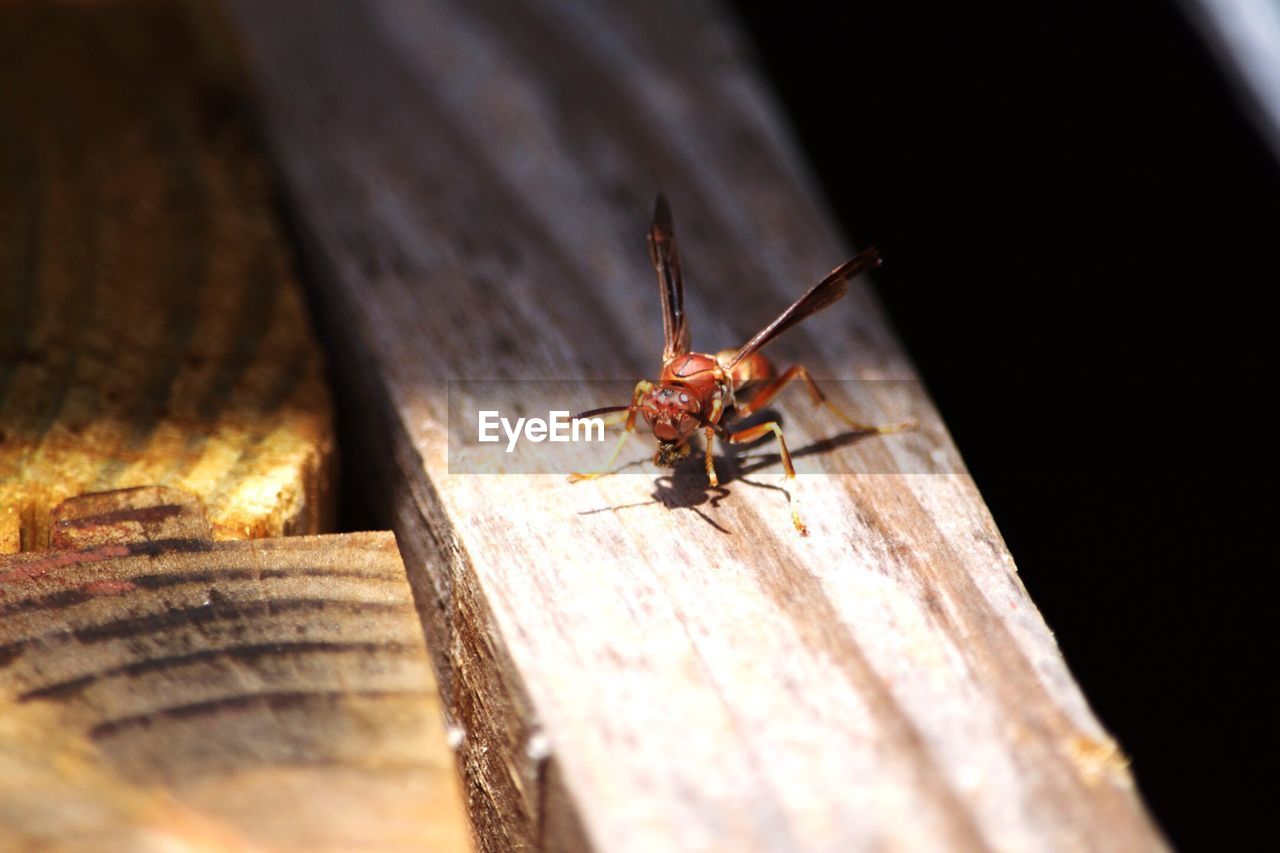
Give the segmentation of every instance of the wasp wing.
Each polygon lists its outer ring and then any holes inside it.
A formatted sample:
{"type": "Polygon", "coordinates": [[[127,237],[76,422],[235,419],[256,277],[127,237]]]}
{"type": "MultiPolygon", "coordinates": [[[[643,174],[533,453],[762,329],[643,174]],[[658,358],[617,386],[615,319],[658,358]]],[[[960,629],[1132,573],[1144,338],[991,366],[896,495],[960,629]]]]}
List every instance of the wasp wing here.
{"type": "Polygon", "coordinates": [[[847,293],[850,280],[863,272],[880,265],[880,257],[873,246],[865,250],[835,269],[785,310],[772,322],[748,341],[725,367],[729,370],[790,328],[837,301],[847,293]]]}
{"type": "Polygon", "coordinates": [[[656,201],[653,219],[648,238],[651,259],[656,269],[663,309],[664,345],[663,362],[690,351],[690,335],[683,304],[683,288],[670,206],[664,195],[659,194],[656,201]]]}

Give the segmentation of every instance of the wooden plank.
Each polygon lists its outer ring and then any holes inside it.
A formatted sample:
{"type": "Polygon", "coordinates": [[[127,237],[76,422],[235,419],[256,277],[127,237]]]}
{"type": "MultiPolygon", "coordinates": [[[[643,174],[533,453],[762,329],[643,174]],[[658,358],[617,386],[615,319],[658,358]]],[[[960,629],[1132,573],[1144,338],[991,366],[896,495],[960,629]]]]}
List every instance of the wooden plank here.
{"type": "Polygon", "coordinates": [[[148,488],[74,498],[56,511],[55,528],[74,549],[0,557],[0,847],[7,849],[135,849],[460,850],[468,848],[466,820],[421,627],[392,533],[371,533],[214,543],[198,499],[176,490],[148,488]]]}
{"type": "Polygon", "coordinates": [[[947,434],[865,287],[771,348],[778,361],[805,360],[822,375],[874,381],[839,386],[844,403],[869,421],[918,416],[919,431],[886,439],[817,444],[840,430],[796,396],[780,403],[794,448],[810,447],[798,488],[812,536],[796,536],[770,468],[724,459],[725,489],[713,493],[694,475],[654,483],[660,470],[569,486],[561,476],[473,476],[449,467],[449,379],[639,378],[656,374],[661,324],[642,237],[655,190],[666,189],[677,211],[696,349],[735,345],[852,251],[837,235],[733,25],[706,3],[344,3],[316,7],[300,20],[288,3],[235,0],[230,5],[261,91],[266,128],[281,164],[346,375],[344,408],[361,411],[370,456],[393,476],[383,487],[423,612],[449,710],[460,729],[472,820],[484,849],[734,850],[851,849],[1162,849],[1120,752],[1087,707],[947,434]]]}
{"type": "Polygon", "coordinates": [[[180,487],[204,498],[217,539],[316,532],[329,528],[333,431],[322,363],[274,212],[268,171],[241,106],[242,92],[226,60],[174,5],[160,0],[120,0],[90,4],[0,2],[0,390],[0,553],[47,547],[50,510],[64,499],[84,492],[155,483],[180,487]]]}

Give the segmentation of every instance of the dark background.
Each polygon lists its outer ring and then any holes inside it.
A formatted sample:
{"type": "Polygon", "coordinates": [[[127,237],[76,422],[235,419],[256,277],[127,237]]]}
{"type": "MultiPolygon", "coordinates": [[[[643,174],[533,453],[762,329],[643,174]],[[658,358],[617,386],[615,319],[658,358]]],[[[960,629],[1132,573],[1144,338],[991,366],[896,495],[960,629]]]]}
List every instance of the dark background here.
{"type": "Polygon", "coordinates": [[[949,424],[1035,599],[1098,714],[1131,757],[1141,790],[1172,843],[1183,849],[1260,847],[1272,837],[1277,756],[1273,598],[1269,595],[1277,472],[1273,415],[1276,312],[1266,304],[1280,281],[1274,248],[1280,235],[1280,172],[1194,27],[1171,4],[1027,4],[975,12],[970,4],[859,3],[848,6],[742,1],[737,6],[833,208],[857,245],[877,244],[886,260],[875,282],[893,321],[949,424]]]}

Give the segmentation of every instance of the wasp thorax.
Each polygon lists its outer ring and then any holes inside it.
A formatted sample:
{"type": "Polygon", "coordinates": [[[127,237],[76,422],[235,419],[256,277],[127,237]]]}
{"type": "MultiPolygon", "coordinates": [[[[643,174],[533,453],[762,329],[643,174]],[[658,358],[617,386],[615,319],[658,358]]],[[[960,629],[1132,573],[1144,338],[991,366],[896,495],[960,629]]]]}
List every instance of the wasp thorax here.
{"type": "Polygon", "coordinates": [[[673,384],[665,384],[655,388],[646,395],[642,402],[644,415],[659,442],[676,442],[683,443],[698,427],[699,421],[695,416],[700,412],[700,402],[682,386],[673,384]]]}

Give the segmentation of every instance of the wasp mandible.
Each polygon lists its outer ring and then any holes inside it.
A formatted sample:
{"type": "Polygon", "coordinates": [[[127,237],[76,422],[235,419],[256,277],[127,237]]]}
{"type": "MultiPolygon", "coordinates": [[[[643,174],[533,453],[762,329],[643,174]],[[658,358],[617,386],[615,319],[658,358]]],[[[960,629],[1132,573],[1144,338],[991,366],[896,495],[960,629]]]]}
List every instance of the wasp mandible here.
{"type": "MultiPolygon", "coordinates": [[[[610,473],[630,435],[635,431],[636,413],[643,413],[658,443],[654,463],[671,468],[690,454],[690,438],[700,430],[705,436],[705,472],[711,487],[719,486],[712,451],[715,436],[731,444],[747,444],[772,433],[777,438],[787,479],[796,479],[792,461],[780,424],[771,420],[731,432],[725,422],[740,421],[767,406],[792,379],[802,379],[815,405],[823,405],[852,430],[859,433],[887,434],[913,428],[914,421],[882,426],[859,423],[826,398],[803,365],[794,365],[779,375],[760,350],[779,335],[845,296],[851,279],[881,263],[877,251],[870,247],[836,268],[742,346],[711,354],[691,352],[689,328],[683,305],[683,287],[670,207],[664,195],[658,194],[648,240],[650,256],[655,267],[662,300],[664,341],[662,369],[658,381],[642,380],[635,387],[630,404],[605,407],[582,413],[579,418],[626,411],[625,430],[603,470],[570,475],[573,483],[610,473]]],[[[793,524],[802,535],[808,534],[797,509],[793,486],[788,492],[793,524]]]]}

